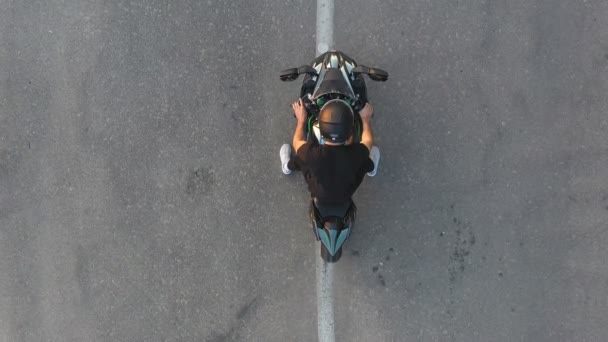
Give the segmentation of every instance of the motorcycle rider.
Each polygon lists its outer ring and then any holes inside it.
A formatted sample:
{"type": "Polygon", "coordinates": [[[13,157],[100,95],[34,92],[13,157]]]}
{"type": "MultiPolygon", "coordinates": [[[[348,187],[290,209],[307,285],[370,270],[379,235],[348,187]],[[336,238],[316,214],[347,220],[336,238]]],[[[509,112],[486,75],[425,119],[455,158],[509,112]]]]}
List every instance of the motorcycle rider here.
{"type": "Polygon", "coordinates": [[[354,113],[350,105],[339,99],[330,100],[321,109],[319,115],[319,128],[323,142],[322,146],[316,140],[306,143],[305,125],[307,117],[307,113],[301,99],[292,104],[297,121],[292,143],[296,155],[291,159],[292,151],[290,144],[281,145],[280,154],[283,174],[289,175],[293,171],[302,171],[312,197],[323,203],[343,203],[349,200],[362,181],[365,174],[371,177],[375,176],[377,171],[380,157],[379,149],[373,145],[373,134],[371,126],[371,118],[374,110],[370,103],[366,103],[359,113],[362,121],[362,135],[360,143],[353,144],[354,128],[354,113]]]}

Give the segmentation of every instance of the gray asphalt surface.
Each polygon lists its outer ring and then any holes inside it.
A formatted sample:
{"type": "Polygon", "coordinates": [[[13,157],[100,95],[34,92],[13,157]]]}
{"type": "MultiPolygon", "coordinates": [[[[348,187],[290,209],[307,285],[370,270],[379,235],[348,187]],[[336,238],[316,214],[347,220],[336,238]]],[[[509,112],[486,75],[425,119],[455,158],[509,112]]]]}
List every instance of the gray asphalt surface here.
{"type": "MultiPolygon", "coordinates": [[[[303,1],[160,2],[30,1],[0,0],[0,341],[307,341],[316,339],[315,246],[306,216],[308,195],[300,175],[283,177],[278,160],[278,147],[290,139],[294,123],[288,106],[298,92],[299,83],[278,83],[277,70],[309,62],[314,56],[315,4],[303,1]]],[[[388,83],[367,83],[376,110],[374,129],[383,156],[377,178],[365,180],[355,198],[359,208],[358,225],[336,270],[336,333],[338,341],[606,341],[608,306],[608,141],[608,3],[601,1],[451,1],[413,2],[341,0],[336,3],[336,46],[363,64],[381,66],[392,75],[388,83]]]]}

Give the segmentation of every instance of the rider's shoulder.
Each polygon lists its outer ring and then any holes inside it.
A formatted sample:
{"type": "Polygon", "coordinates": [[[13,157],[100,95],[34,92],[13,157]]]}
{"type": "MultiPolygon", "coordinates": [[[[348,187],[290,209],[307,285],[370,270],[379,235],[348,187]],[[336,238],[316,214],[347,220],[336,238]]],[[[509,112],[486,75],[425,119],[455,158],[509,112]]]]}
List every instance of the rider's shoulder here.
{"type": "Polygon", "coordinates": [[[365,144],[358,142],[360,143],[355,143],[351,145],[353,149],[359,152],[365,153],[366,155],[370,152],[368,148],[365,144]]]}
{"type": "Polygon", "coordinates": [[[306,142],[298,149],[297,154],[302,157],[307,155],[312,151],[319,148],[320,145],[314,143],[308,142],[306,142]]]}

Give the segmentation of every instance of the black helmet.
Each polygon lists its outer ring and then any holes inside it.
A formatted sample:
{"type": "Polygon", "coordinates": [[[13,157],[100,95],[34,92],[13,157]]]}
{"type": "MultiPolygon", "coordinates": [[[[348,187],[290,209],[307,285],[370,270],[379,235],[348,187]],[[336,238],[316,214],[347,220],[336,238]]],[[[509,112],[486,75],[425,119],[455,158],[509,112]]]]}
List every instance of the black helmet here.
{"type": "Polygon", "coordinates": [[[344,101],[340,99],[333,99],[324,104],[320,111],[319,118],[319,126],[321,135],[324,140],[334,143],[345,143],[353,133],[354,115],[352,108],[344,101]]]}

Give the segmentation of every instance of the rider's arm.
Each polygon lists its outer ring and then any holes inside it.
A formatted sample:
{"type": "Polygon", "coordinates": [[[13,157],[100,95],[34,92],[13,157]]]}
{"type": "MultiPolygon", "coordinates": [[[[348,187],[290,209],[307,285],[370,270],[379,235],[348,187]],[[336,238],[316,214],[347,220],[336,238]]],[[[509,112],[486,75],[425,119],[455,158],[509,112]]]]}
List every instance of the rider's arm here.
{"type": "Polygon", "coordinates": [[[306,143],[305,129],[305,125],[307,116],[307,113],[301,99],[300,99],[291,105],[294,111],[294,114],[297,120],[297,125],[295,130],[293,139],[292,144],[296,154],[300,147],[306,143]]]}
{"type": "Polygon", "coordinates": [[[305,130],[305,120],[298,120],[298,121],[294,134],[292,143],[295,153],[296,151],[296,154],[300,147],[306,143],[305,130]]]}
{"type": "Polygon", "coordinates": [[[361,143],[365,145],[368,149],[370,152],[373,145],[373,132],[371,126],[371,121],[370,119],[364,120],[362,118],[362,136],[361,143]]]}
{"type": "Polygon", "coordinates": [[[373,114],[373,107],[368,102],[364,107],[359,113],[361,117],[362,123],[362,134],[361,143],[367,147],[370,152],[373,145],[373,132],[371,126],[371,117],[373,114]]]}

